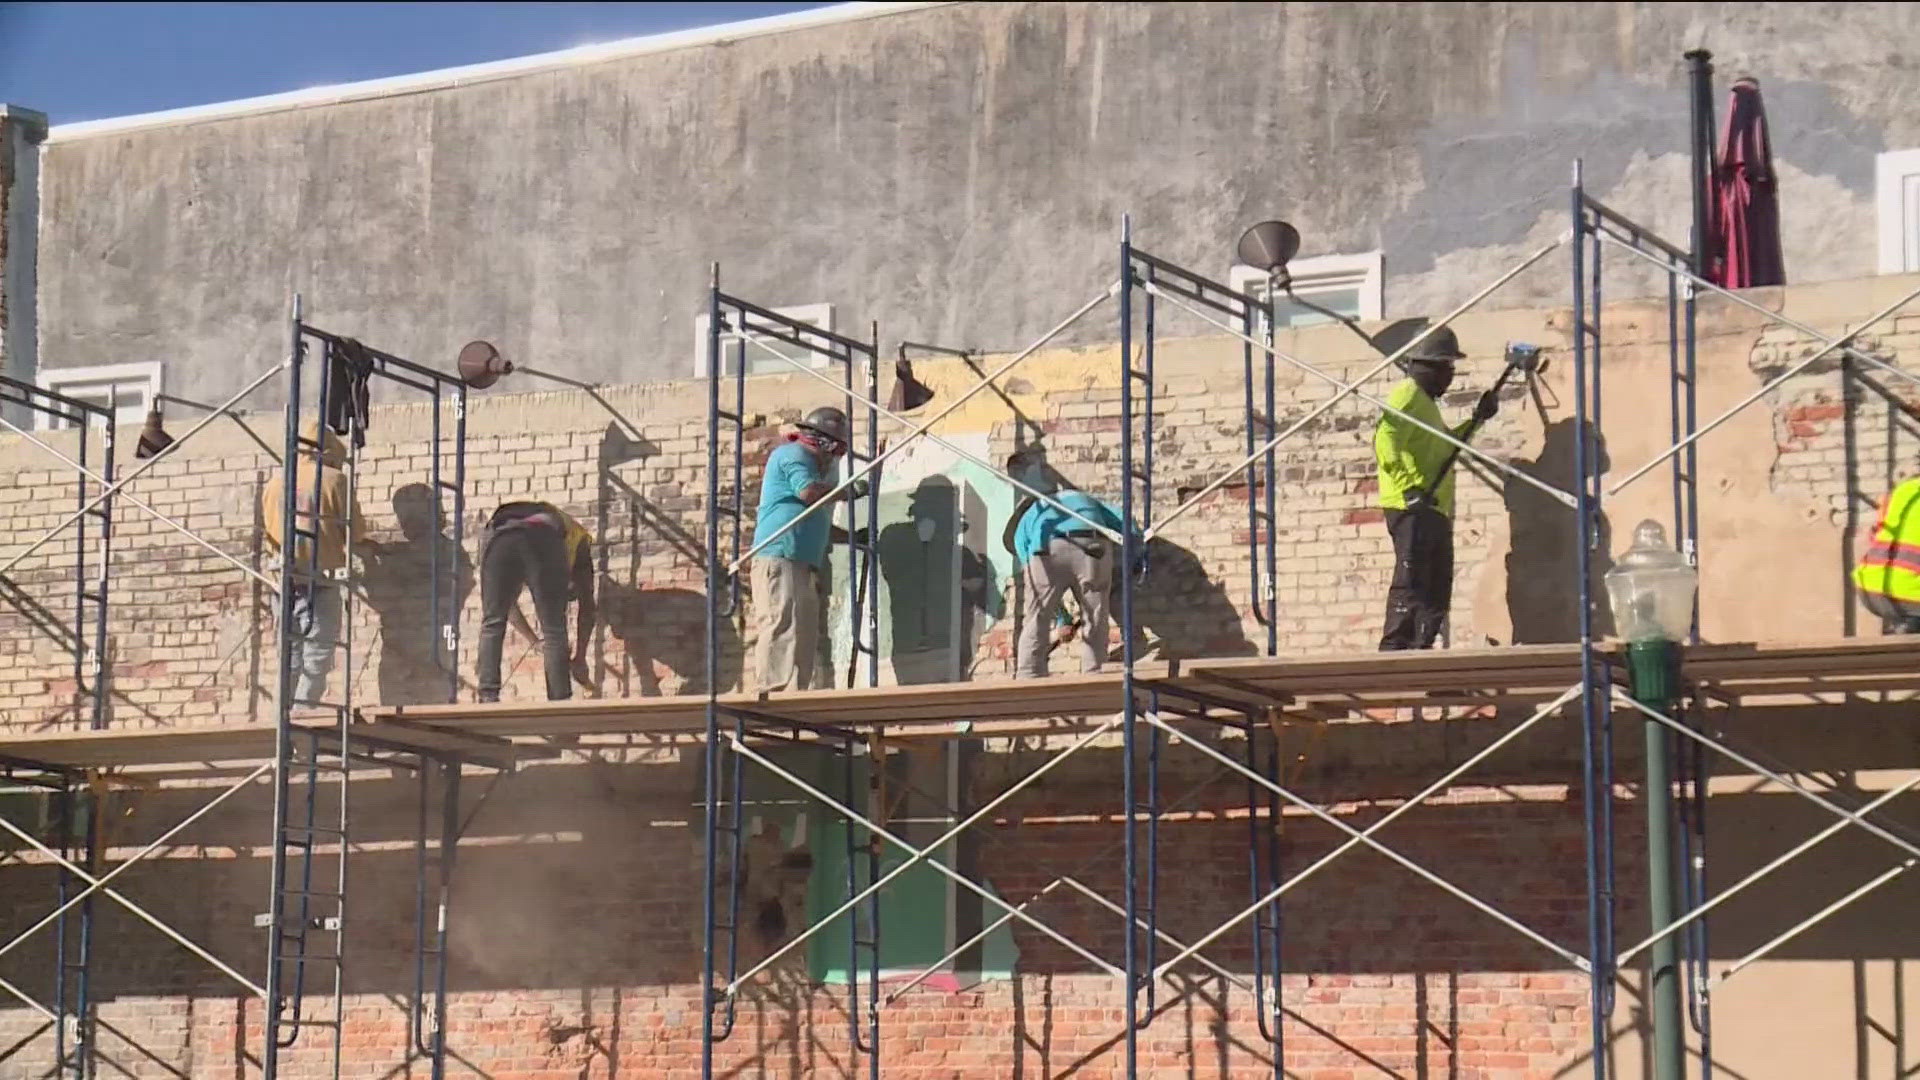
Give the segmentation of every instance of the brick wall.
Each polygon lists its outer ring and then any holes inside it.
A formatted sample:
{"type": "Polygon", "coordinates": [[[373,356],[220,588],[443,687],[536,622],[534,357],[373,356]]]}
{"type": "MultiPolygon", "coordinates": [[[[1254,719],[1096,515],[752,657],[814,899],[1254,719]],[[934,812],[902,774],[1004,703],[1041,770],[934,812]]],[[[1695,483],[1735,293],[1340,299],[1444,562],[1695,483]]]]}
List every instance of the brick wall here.
{"type": "MultiPolygon", "coordinates": [[[[690,760],[673,746],[594,750],[602,765],[527,769],[491,796],[460,859],[451,1026],[460,1068],[495,1077],[685,1076],[698,1060],[698,821],[690,760]]],[[[1300,1076],[1542,1077],[1581,1062],[1587,1027],[1582,979],[1559,959],[1372,854],[1349,855],[1288,899],[1288,1063],[1300,1076]]],[[[591,654],[601,694],[679,693],[702,685],[705,424],[700,387],[477,395],[472,412],[460,610],[462,696],[469,694],[477,609],[471,566],[479,524],[499,501],[533,494],[560,502],[596,532],[608,621],[591,654]]],[[[1894,467],[1864,473],[1906,445],[1884,406],[1842,411],[1838,370],[1819,365],[1706,443],[1702,474],[1708,628],[1719,639],[1831,636],[1847,618],[1838,574],[1846,505],[1878,497],[1894,467]],[[1842,445],[1849,415],[1859,467],[1849,476],[1842,445]],[[1767,566],[1768,596],[1753,595],[1753,566],[1767,566]]],[[[242,573],[122,501],[117,511],[111,656],[114,725],[164,727],[268,720],[275,664],[270,604],[242,573]]],[[[887,1076],[1116,1076],[1119,997],[1112,980],[1034,932],[1016,928],[1020,978],[961,992],[917,990],[884,1014],[887,1076]]],[[[1571,738],[1558,726],[1503,777],[1513,788],[1463,788],[1396,825],[1387,840],[1568,948],[1585,951],[1582,833],[1571,738]]],[[[1283,652],[1367,649],[1375,638],[1391,553],[1371,500],[1371,406],[1349,400],[1279,451],[1280,642],[1283,652]]],[[[349,675],[357,701],[428,701],[445,697],[425,581],[437,530],[417,491],[430,466],[424,409],[382,407],[361,460],[360,500],[387,552],[364,568],[349,675]]],[[[103,912],[99,990],[107,1053],[131,1076],[244,1075],[258,1010],[142,923],[103,912]]],[[[404,1000],[412,984],[412,787],[400,778],[357,783],[346,1075],[406,1075],[404,1000]]],[[[1565,511],[1530,488],[1462,477],[1455,644],[1569,639],[1573,534],[1565,511]]],[[[984,434],[995,458],[1038,433],[1056,470],[1115,498],[1119,421],[1113,349],[1046,352],[951,417],[943,434],[984,434]]],[[[1170,527],[1142,596],[1141,622],[1162,655],[1247,655],[1265,640],[1246,603],[1247,486],[1236,481],[1170,527]]],[[[194,827],[163,859],[126,874],[126,889],[244,971],[256,971],[262,947],[250,919],[265,897],[265,804],[240,799],[194,827]]],[[[1019,901],[1064,871],[1117,900],[1116,764],[1105,750],[1018,798],[982,844],[981,873],[1001,896],[1019,901]]],[[[1238,460],[1245,445],[1239,347],[1216,338],[1167,340],[1157,355],[1156,517],[1238,460]]],[[[1504,340],[1544,342],[1553,362],[1537,388],[1514,388],[1481,444],[1529,475],[1570,483],[1571,375],[1562,311],[1470,315],[1457,326],[1470,354],[1446,413],[1458,417],[1497,370],[1504,340]]],[[[236,558],[259,567],[256,496],[280,440],[277,414],[216,422],[131,489],[236,558]]],[[[1478,724],[1339,725],[1309,756],[1306,789],[1362,825],[1490,736],[1478,724]]],[[[76,544],[69,537],[28,558],[11,578],[28,602],[0,605],[0,711],[16,730],[84,726],[70,653],[33,623],[32,602],[68,619],[76,544]]],[[[1187,941],[1246,902],[1243,787],[1216,777],[1162,839],[1162,929],[1187,941]]],[[[843,1006],[789,969],[754,987],[725,1055],[736,1076],[847,1075],[843,1006]]],[[[1260,1076],[1261,1039],[1244,990],[1190,966],[1142,1041],[1154,1076],[1260,1076]]],[[[1666,445],[1664,314],[1626,304],[1608,311],[1606,450],[1618,475],[1666,445]]],[[[1751,313],[1709,305],[1702,325],[1702,418],[1742,398],[1807,344],[1767,331],[1751,313]]],[[[0,440],[0,502],[14,551],[71,511],[72,479],[32,446],[0,440]]],[[[1881,306],[1896,280],[1766,294],[1790,313],[1835,332],[1881,306]]],[[[755,461],[816,395],[810,382],[767,377],[750,386],[755,461]]],[[[177,821],[204,789],[118,795],[115,845],[137,845],[177,821]]],[[[19,858],[0,870],[0,932],[28,926],[52,896],[43,868],[19,858]]],[[[1095,905],[1054,897],[1034,910],[1115,963],[1121,922],[1095,905]]],[[[0,1075],[38,1076],[51,1051],[30,1012],[0,1008],[0,1075]]],[[[1340,330],[1290,333],[1281,346],[1345,380],[1371,364],[1340,330]]],[[[1668,514],[1663,472],[1611,504],[1612,551],[1641,516],[1668,514]]],[[[1281,426],[1306,413],[1328,391],[1285,366],[1278,374],[1281,426]]],[[[1302,867],[1338,839],[1324,823],[1287,819],[1288,865],[1302,867]]],[[[510,637],[508,696],[539,695],[538,656],[510,637]]],[[[751,628],[737,621],[726,633],[726,682],[750,681],[751,628]]],[[[1034,750],[991,747],[980,774],[1007,783],[1035,764],[1034,750]]],[[[1010,622],[985,630],[979,679],[1006,673],[1010,622]]],[[[1872,343],[1899,362],[1920,345],[1913,318],[1890,324],[1872,343]]],[[[920,375],[948,400],[973,378],[962,365],[922,364],[920,375]]],[[[45,942],[3,972],[44,998],[45,942]]],[[[1170,793],[1206,778],[1198,755],[1171,748],[1170,793]]],[[[1251,965],[1244,931],[1208,953],[1233,972],[1251,965]]],[[[1623,805],[1622,862],[1637,843],[1623,805]]],[[[1623,871],[1624,924],[1638,887],[1623,871]]],[[[318,1051],[303,1043],[300,1069],[319,1070],[318,1051]]]]}
{"type": "MultiPolygon", "coordinates": [[[[698,1058],[697,834],[685,822],[692,770],[671,764],[533,769],[507,781],[477,817],[461,857],[453,920],[450,1021],[458,1074],[526,1077],[690,1076],[698,1058]]],[[[1385,861],[1347,856],[1288,903],[1288,1061],[1302,1076],[1330,1077],[1425,1065],[1473,1077],[1537,1076],[1576,1053],[1584,1037],[1584,983],[1554,958],[1385,861]]],[[[957,991],[916,989],[883,1013],[886,1076],[1120,1076],[1115,984],[1084,961],[1025,927],[1015,929],[1021,977],[957,991]]],[[[112,1072],[142,1077],[239,1075],[237,1048],[257,1049],[259,1013],[208,967],[120,910],[102,904],[96,939],[102,1046],[112,1072]]],[[[1557,790],[1520,803],[1465,799],[1414,814],[1393,831],[1402,849],[1573,949],[1584,939],[1579,806],[1557,790]]],[[[412,968],[413,853],[402,844],[412,784],[396,779],[356,785],[359,830],[351,886],[346,1076],[403,1075],[412,968]]],[[[217,810],[164,859],[126,874],[117,885],[222,958],[251,973],[262,945],[250,919],[265,891],[264,800],[253,798],[217,810]]],[[[982,879],[1008,900],[1024,900],[1064,872],[1117,899],[1118,858],[1099,859],[1118,831],[1086,816],[1113,814],[1111,757],[1074,768],[1012,804],[1007,821],[986,830],[980,843],[982,879]]],[[[802,965],[781,964],[747,989],[722,1059],[740,1076],[848,1076],[843,988],[807,989],[802,965]]],[[[1162,833],[1161,928],[1191,941],[1247,901],[1243,819],[1226,819],[1245,797],[1240,785],[1214,777],[1162,833]]],[[[1196,966],[1161,986],[1156,1018],[1141,1038],[1149,1075],[1258,1076],[1262,1050],[1247,990],[1196,966]]],[[[1120,957],[1120,919],[1090,902],[1053,895],[1031,912],[1113,963],[1120,957]]],[[[183,793],[120,799],[132,812],[115,826],[116,840],[132,845],[193,805],[183,793]]],[[[47,910],[52,884],[39,869],[8,870],[4,925],[17,929],[47,910]]],[[[29,1013],[0,1011],[6,1044],[27,1040],[0,1075],[38,1076],[50,1050],[29,1013]]],[[[1325,825],[1288,818],[1286,862],[1301,868],[1337,841],[1325,825]]],[[[28,992],[49,997],[47,942],[40,940],[8,965],[28,992]]],[[[322,1075],[327,1033],[314,1029],[290,1056],[289,1076],[322,1075]]],[[[1168,791],[1181,797],[1207,779],[1198,757],[1169,758],[1168,791]]],[[[1248,934],[1236,933],[1206,954],[1231,972],[1250,968],[1248,934]]],[[[1347,805],[1343,815],[1359,826],[1385,808],[1347,805]]],[[[749,935],[745,958],[764,955],[766,945],[749,935]]]]}

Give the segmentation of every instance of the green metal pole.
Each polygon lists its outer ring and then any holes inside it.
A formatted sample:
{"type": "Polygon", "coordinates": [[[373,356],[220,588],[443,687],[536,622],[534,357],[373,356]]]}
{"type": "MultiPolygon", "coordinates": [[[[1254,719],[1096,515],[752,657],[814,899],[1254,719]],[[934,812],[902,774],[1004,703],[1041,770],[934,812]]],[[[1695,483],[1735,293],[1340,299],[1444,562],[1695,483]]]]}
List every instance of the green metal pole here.
{"type": "MultiPolygon", "coordinates": [[[[1649,917],[1653,933],[1668,929],[1677,917],[1674,882],[1671,738],[1664,725],[1650,719],[1645,722],[1645,776],[1643,789],[1647,810],[1647,854],[1649,917]]],[[[1684,1016],[1682,1012],[1677,934],[1667,932],[1649,949],[1649,1014],[1651,1022],[1652,1080],[1685,1080],[1684,1016]]],[[[1666,713],[1679,695],[1679,648],[1673,641],[1657,640],[1629,644],[1628,657],[1635,699],[1645,706],[1666,713]]]]}

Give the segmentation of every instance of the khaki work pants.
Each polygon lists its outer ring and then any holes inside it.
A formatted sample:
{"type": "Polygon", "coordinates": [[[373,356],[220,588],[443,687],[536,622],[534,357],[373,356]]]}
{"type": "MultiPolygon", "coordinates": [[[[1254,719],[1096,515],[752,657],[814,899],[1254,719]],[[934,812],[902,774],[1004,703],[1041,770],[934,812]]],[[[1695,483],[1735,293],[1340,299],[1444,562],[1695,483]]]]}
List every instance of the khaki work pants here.
{"type": "Polygon", "coordinates": [[[825,653],[828,575],[808,563],[756,555],[753,561],[753,598],[757,614],[757,653],[760,691],[769,692],[832,687],[832,680],[825,653]]]}
{"type": "Polygon", "coordinates": [[[1053,537],[1045,550],[1034,555],[1024,567],[1026,602],[1018,646],[1017,677],[1027,678],[1043,677],[1047,672],[1048,651],[1055,617],[1065,596],[1071,592],[1080,606],[1084,622],[1079,633],[1082,673],[1099,672],[1108,648],[1109,607],[1116,553],[1115,545],[1101,536],[1053,537]]]}

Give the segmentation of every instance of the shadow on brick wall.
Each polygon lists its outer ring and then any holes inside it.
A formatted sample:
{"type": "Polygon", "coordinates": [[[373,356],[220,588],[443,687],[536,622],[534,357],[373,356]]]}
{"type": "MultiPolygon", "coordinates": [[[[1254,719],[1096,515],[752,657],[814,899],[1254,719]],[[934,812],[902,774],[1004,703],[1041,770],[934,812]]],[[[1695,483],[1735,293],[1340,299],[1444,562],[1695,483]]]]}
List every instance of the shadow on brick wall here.
{"type": "MultiPolygon", "coordinates": [[[[600,626],[619,649],[600,648],[597,672],[601,693],[615,697],[705,693],[707,686],[705,651],[706,619],[704,542],[681,523],[697,516],[702,503],[693,493],[704,481],[636,483],[622,468],[660,456],[659,445],[611,421],[603,432],[598,452],[599,492],[597,524],[600,626]]],[[[722,691],[737,687],[742,676],[742,648],[736,620],[722,618],[718,677],[722,691]]]]}
{"type": "MultiPolygon", "coordinates": [[[[610,682],[604,687],[610,695],[660,696],[664,694],[700,694],[706,692],[705,648],[706,602],[704,593],[678,588],[641,588],[602,577],[600,588],[600,613],[609,636],[622,646],[625,660],[609,659],[610,682]]],[[[737,686],[741,677],[741,643],[735,620],[721,619],[720,682],[723,692],[737,686]]]]}
{"type": "Polygon", "coordinates": [[[367,604],[377,612],[380,633],[379,702],[391,705],[448,701],[453,661],[441,628],[457,622],[476,581],[472,558],[446,531],[448,519],[443,502],[427,484],[415,483],[399,487],[392,496],[392,510],[402,538],[365,555],[361,577],[367,604]],[[440,585],[437,596],[432,584],[437,576],[440,585]]]}
{"type": "MultiPolygon", "coordinates": [[[[1506,598],[1514,644],[1566,643],[1580,640],[1578,605],[1568,597],[1575,578],[1580,532],[1575,511],[1525,482],[1509,479],[1504,483],[1510,542],[1506,563],[1506,598]]],[[[1566,492],[1577,491],[1575,460],[1578,427],[1574,419],[1549,422],[1538,458],[1511,461],[1516,470],[1566,492]]],[[[1613,633],[1610,609],[1604,598],[1603,576],[1612,564],[1611,523],[1603,512],[1596,519],[1597,540],[1591,565],[1595,638],[1613,633]]],[[[1594,448],[1602,472],[1610,467],[1604,436],[1596,438],[1594,448]]]]}
{"type": "Polygon", "coordinates": [[[1209,574],[1199,555],[1164,538],[1155,538],[1147,545],[1148,569],[1135,594],[1135,611],[1139,653],[1161,659],[1250,656],[1258,651],[1247,635],[1239,611],[1234,605],[1224,580],[1209,574]]]}
{"type": "Polygon", "coordinates": [[[964,493],[942,474],[923,479],[909,495],[906,519],[885,525],[876,540],[876,555],[886,588],[887,614],[883,627],[885,655],[897,684],[953,681],[955,672],[972,673],[986,622],[1001,615],[1002,587],[992,563],[967,543],[993,531],[982,524],[986,516],[983,500],[969,488],[964,493]]]}

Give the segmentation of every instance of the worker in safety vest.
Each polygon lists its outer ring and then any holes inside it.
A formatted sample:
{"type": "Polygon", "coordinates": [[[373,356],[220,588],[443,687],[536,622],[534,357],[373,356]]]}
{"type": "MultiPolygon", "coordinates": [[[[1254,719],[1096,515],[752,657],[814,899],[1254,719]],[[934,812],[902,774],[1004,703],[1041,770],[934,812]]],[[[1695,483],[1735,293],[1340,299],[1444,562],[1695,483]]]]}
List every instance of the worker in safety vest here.
{"type": "Polygon", "coordinates": [[[505,630],[509,621],[543,646],[548,700],[571,698],[570,676],[586,684],[590,679],[585,657],[596,614],[591,535],[574,518],[549,503],[529,501],[502,504],[489,520],[482,543],[480,578],[482,609],[477,681],[479,701],[498,701],[502,679],[501,670],[505,630]],[[521,589],[530,590],[540,628],[536,638],[519,609],[521,589]],[[578,603],[577,627],[570,651],[566,616],[569,602],[578,603]]]}
{"type": "Polygon", "coordinates": [[[1899,634],[1920,633],[1920,476],[1898,484],[1886,499],[1863,554],[1853,572],[1853,581],[1867,610],[1882,619],[1888,632],[1899,634]]]}
{"type": "Polygon", "coordinates": [[[1374,434],[1379,499],[1395,551],[1394,574],[1388,591],[1381,650],[1431,649],[1446,619],[1450,603],[1454,556],[1453,524],[1454,478],[1444,467],[1454,446],[1429,428],[1462,436],[1472,427],[1494,417],[1498,403],[1491,391],[1481,396],[1471,419],[1450,430],[1443,422],[1437,403],[1453,382],[1455,362],[1464,357],[1453,331],[1443,326],[1427,334],[1407,356],[1408,377],[1391,392],[1374,434]]]}

